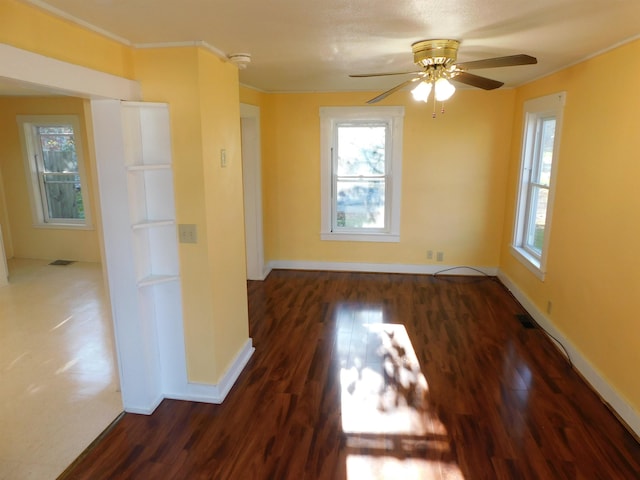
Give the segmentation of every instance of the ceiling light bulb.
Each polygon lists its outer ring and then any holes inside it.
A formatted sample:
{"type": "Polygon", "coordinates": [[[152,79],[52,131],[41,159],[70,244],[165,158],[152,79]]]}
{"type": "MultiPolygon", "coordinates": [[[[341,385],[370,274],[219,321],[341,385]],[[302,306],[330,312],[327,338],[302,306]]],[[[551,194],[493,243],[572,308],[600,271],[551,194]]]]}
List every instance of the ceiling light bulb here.
{"type": "Polygon", "coordinates": [[[448,100],[454,93],[456,89],[454,85],[450,83],[446,78],[440,77],[435,83],[435,96],[436,100],[442,102],[448,100]]]}
{"type": "Polygon", "coordinates": [[[427,102],[432,88],[432,84],[425,81],[421,81],[412,91],[413,98],[417,101],[427,102]]]}

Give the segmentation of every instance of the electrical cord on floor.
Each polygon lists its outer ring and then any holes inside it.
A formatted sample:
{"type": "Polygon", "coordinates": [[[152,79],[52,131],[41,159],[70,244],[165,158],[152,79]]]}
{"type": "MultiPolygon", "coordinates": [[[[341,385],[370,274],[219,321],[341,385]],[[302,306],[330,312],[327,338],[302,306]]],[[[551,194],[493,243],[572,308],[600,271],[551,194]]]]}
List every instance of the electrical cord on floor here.
{"type": "Polygon", "coordinates": [[[574,369],[574,366],[571,358],[568,351],[562,343],[555,337],[545,329],[538,324],[536,323],[542,332],[552,339],[553,341],[559,345],[564,352],[570,367],[574,369]]]}
{"type": "MultiPolygon", "coordinates": [[[[537,322],[534,321],[535,323],[540,330],[546,335],[553,340],[556,344],[560,346],[565,355],[569,365],[573,370],[574,366],[571,357],[567,349],[562,342],[555,337],[537,322]]],[[[505,285],[500,282],[516,302],[522,306],[511,290],[508,289],[505,285]]],[[[531,316],[524,307],[522,307],[525,312],[530,316],[531,316]]]]}
{"type": "Polygon", "coordinates": [[[492,276],[481,270],[473,267],[462,265],[464,266],[456,266],[440,270],[432,274],[435,277],[437,277],[444,273],[455,270],[462,269],[468,269],[479,273],[483,275],[481,276],[487,277],[492,279],[496,277],[492,276]]]}
{"type": "MultiPolygon", "coordinates": [[[[482,276],[487,277],[499,283],[504,286],[499,280],[496,276],[492,276],[481,270],[473,267],[462,265],[464,266],[456,266],[443,269],[434,273],[433,276],[438,277],[442,274],[451,271],[461,269],[468,269],[480,273],[482,276]]],[[[574,367],[571,357],[567,349],[560,340],[559,340],[534,320],[535,323],[540,330],[551,339],[558,345],[560,346],[566,357],[570,367],[573,369],[574,367]]],[[[520,303],[510,290],[505,287],[509,293],[519,305],[520,303]]]]}

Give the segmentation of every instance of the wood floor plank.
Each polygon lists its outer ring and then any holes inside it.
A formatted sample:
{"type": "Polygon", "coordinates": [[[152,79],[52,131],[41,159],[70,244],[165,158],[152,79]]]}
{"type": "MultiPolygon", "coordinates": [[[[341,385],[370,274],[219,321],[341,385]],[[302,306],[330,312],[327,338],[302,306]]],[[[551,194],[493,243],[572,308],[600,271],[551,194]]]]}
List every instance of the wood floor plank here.
{"type": "Polygon", "coordinates": [[[425,478],[438,480],[519,479],[588,479],[627,480],[640,479],[640,447],[539,328],[525,329],[514,316],[527,313],[495,278],[325,272],[273,271],[264,282],[248,281],[250,332],[256,351],[222,405],[165,400],[151,416],[127,414],[63,479],[79,479],[354,480],[373,478],[425,478]]]}

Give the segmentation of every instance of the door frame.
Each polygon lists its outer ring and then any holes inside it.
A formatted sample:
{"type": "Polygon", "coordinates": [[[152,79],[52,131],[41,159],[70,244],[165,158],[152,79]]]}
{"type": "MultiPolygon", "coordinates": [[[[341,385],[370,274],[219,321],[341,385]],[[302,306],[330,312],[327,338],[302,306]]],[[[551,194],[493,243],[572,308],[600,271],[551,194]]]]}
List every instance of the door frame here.
{"type": "Polygon", "coordinates": [[[242,155],[243,187],[244,193],[245,239],[247,270],[247,279],[252,280],[265,280],[263,223],[261,156],[260,108],[256,106],[240,103],[242,155]]]}
{"type": "MultiPolygon", "coordinates": [[[[26,82],[33,88],[40,90],[45,94],[74,96],[87,99],[93,103],[108,100],[118,101],[123,100],[137,101],[141,99],[141,90],[139,82],[51,58],[5,44],[0,44],[0,76],[20,82],[26,82]]],[[[123,301],[116,297],[121,294],[117,287],[123,280],[116,252],[108,252],[105,243],[105,238],[114,233],[105,230],[103,219],[113,215],[114,209],[109,202],[99,201],[99,213],[96,223],[100,244],[104,275],[108,286],[107,292],[111,306],[112,322],[115,331],[114,340],[117,357],[123,406],[126,411],[141,413],[151,413],[162,398],[159,394],[157,386],[147,382],[147,371],[159,368],[157,355],[144,354],[148,346],[140,343],[139,339],[123,338],[118,333],[120,327],[118,307],[123,301]],[[143,359],[139,352],[143,352],[143,359]]],[[[92,123],[89,118],[85,118],[85,124],[93,155],[93,161],[89,161],[93,179],[91,187],[95,190],[95,199],[103,198],[98,184],[105,180],[101,175],[98,163],[106,159],[104,155],[98,155],[95,146],[95,134],[92,123]]],[[[122,131],[109,132],[115,142],[123,142],[122,131]]],[[[141,328],[141,325],[134,326],[130,325],[125,328],[141,328]]]]}

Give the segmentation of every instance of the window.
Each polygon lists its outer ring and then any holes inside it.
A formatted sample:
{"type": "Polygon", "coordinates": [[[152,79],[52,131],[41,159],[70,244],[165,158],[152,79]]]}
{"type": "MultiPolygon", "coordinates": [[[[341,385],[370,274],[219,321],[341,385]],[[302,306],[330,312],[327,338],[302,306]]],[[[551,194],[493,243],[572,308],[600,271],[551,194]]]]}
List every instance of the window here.
{"type": "Polygon", "coordinates": [[[86,192],[84,182],[82,152],[75,135],[79,130],[79,124],[76,116],[19,116],[18,121],[23,139],[24,155],[33,214],[36,225],[62,227],[84,227],[89,225],[86,192]]]}
{"type": "Polygon", "coordinates": [[[399,242],[402,138],[402,127],[404,111],[403,107],[322,107],[320,111],[321,121],[321,239],[329,240],[399,242]]]}
{"type": "Polygon", "coordinates": [[[547,249],[549,240],[554,189],[558,159],[559,135],[565,98],[565,92],[527,101],[524,106],[525,113],[523,146],[513,247],[511,252],[540,279],[544,279],[547,249]]]}

